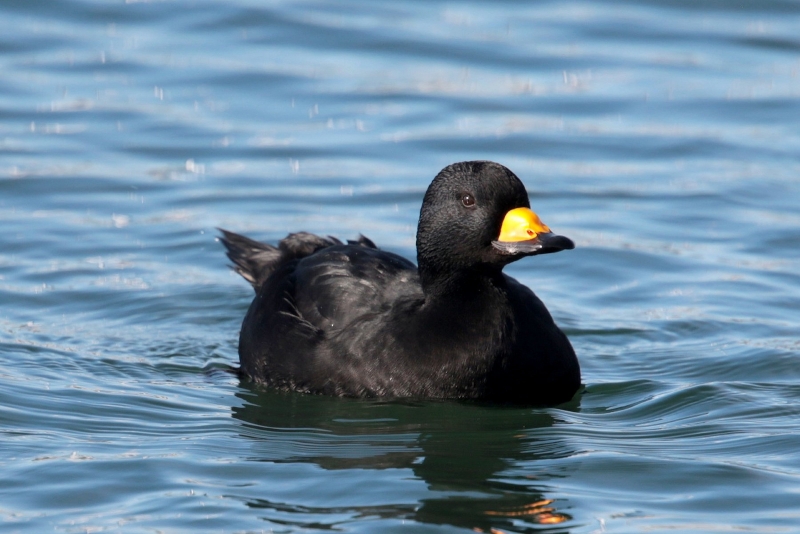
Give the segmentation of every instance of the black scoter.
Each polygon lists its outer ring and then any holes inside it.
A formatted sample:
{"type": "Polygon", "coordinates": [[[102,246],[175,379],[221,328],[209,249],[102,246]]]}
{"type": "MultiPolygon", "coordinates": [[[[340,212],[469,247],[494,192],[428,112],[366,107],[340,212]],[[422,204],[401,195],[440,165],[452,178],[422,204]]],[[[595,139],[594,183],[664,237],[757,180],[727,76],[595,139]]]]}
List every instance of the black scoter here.
{"type": "Polygon", "coordinates": [[[572,240],[555,234],[531,211],[527,191],[516,175],[500,164],[484,161],[454,163],[441,171],[428,188],[422,203],[416,241],[418,266],[398,255],[380,249],[366,237],[347,242],[303,232],[290,234],[274,247],[225,230],[220,238],[236,271],[251,283],[257,293],[244,319],[239,337],[240,372],[258,382],[284,389],[341,396],[474,399],[525,404],[557,404],[571,399],[580,386],[580,367],[573,348],[540,299],[530,289],[502,272],[504,266],[523,257],[575,248],[572,240]]]}

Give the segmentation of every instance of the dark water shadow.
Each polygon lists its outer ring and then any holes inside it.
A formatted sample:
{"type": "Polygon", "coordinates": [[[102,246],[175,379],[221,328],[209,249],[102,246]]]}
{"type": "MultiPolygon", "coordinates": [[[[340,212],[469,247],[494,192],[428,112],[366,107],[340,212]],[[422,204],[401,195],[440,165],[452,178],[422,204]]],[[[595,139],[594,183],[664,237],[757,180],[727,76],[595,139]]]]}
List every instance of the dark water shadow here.
{"type": "MultiPolygon", "coordinates": [[[[503,473],[512,467],[517,473],[532,461],[567,457],[575,453],[564,443],[538,445],[532,436],[547,431],[557,423],[552,410],[490,405],[478,403],[449,401],[385,401],[342,399],[267,390],[251,384],[242,384],[243,388],[236,395],[245,402],[242,406],[232,408],[232,416],[243,423],[241,436],[253,440],[254,461],[312,463],[326,470],[369,469],[408,469],[415,478],[426,483],[430,495],[413,505],[397,505],[357,509],[315,509],[253,499],[247,502],[248,506],[279,513],[285,521],[287,511],[294,508],[300,521],[294,525],[309,528],[337,528],[326,521],[307,523],[309,516],[346,513],[351,517],[390,517],[436,525],[450,525],[480,532],[539,532],[549,524],[556,531],[567,531],[572,519],[567,501],[553,499],[546,494],[549,480],[565,476],[563,472],[548,473],[539,469],[534,473],[510,478],[503,473]]],[[[578,411],[579,397],[560,408],[578,411]]]]}

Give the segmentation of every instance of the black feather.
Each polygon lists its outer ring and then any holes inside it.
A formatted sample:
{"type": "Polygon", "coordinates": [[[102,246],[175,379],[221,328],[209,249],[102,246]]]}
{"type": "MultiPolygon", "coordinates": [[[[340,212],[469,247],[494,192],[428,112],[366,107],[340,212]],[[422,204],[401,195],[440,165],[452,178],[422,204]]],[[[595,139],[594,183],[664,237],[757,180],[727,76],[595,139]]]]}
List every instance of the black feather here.
{"type": "Polygon", "coordinates": [[[570,400],[580,385],[580,368],[571,345],[534,292],[502,273],[503,266],[528,254],[499,251],[492,243],[498,237],[504,214],[514,208],[529,206],[527,192],[517,177],[506,168],[493,162],[465,162],[449,166],[437,175],[424,197],[417,236],[418,266],[398,255],[378,249],[366,236],[343,243],[335,238],[303,233],[290,234],[275,247],[223,230],[221,240],[234,267],[254,288],[257,293],[242,324],[239,348],[242,371],[252,378],[278,388],[338,395],[485,399],[505,402],[549,404],[570,400]],[[466,193],[475,203],[461,202],[466,193]]]}

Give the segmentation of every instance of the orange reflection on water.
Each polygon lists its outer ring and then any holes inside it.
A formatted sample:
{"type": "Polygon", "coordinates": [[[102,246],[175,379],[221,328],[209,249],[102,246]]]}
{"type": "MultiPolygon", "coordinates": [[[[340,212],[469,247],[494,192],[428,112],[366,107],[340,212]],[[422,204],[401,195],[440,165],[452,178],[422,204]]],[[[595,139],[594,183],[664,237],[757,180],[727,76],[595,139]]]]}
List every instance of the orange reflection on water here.
{"type": "MultiPolygon", "coordinates": [[[[484,513],[487,515],[503,517],[526,517],[535,522],[541,524],[559,524],[572,518],[569,515],[556,512],[554,507],[551,506],[553,499],[547,499],[534,502],[523,506],[497,511],[488,510],[484,513]]],[[[492,534],[502,534],[502,531],[495,529],[491,529],[492,534]]]]}

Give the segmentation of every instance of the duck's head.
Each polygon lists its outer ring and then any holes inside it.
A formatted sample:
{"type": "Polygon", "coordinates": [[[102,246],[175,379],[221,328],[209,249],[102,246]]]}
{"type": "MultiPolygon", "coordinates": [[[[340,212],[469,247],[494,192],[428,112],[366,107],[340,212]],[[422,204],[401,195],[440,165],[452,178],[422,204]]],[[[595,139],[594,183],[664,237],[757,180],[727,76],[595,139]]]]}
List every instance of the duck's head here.
{"type": "Polygon", "coordinates": [[[476,269],[500,270],[505,265],[526,256],[556,252],[574,248],[574,243],[566,237],[554,234],[531,209],[526,189],[520,180],[506,167],[490,161],[473,161],[452,164],[442,170],[431,183],[423,199],[417,236],[418,263],[423,280],[476,269]]]}

